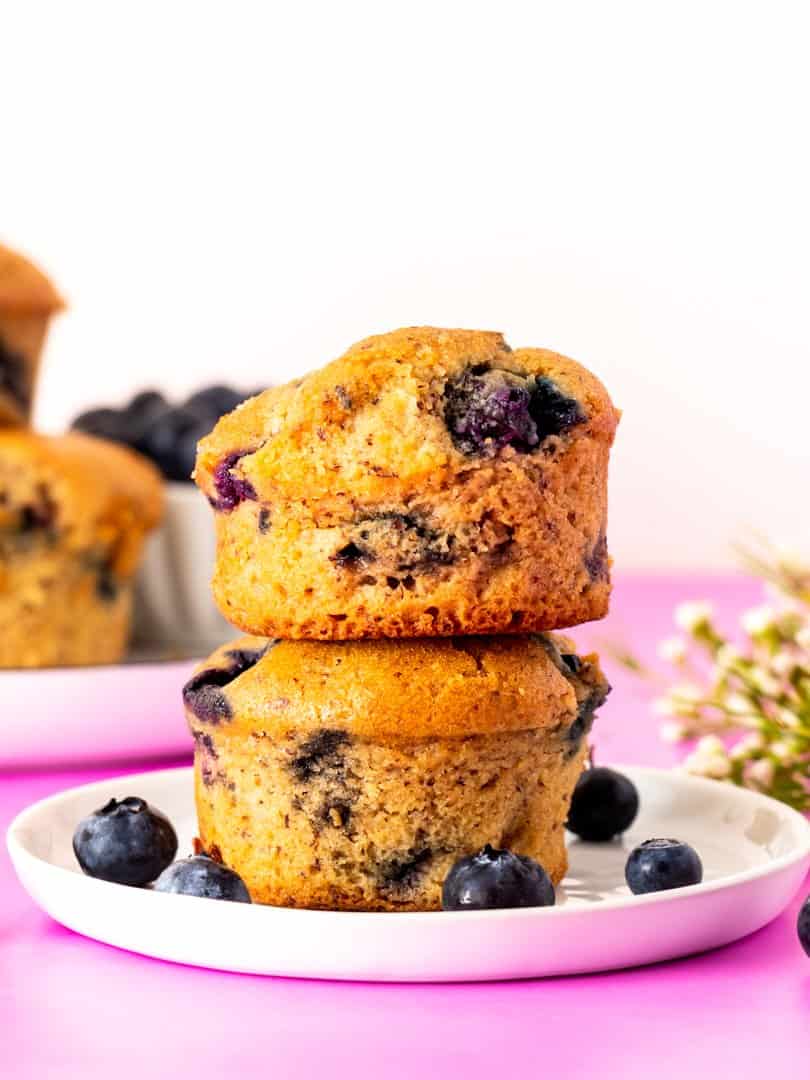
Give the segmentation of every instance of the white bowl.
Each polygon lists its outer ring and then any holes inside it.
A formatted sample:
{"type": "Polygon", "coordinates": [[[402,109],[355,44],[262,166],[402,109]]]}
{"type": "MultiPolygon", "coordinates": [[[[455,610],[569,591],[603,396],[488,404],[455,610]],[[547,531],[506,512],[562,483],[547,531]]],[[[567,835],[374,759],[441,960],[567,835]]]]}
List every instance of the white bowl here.
{"type": "Polygon", "coordinates": [[[214,604],[210,585],[215,556],[215,534],[212,511],[202,493],[193,484],[168,484],[166,514],[163,525],[148,540],[143,561],[135,582],[134,643],[151,649],[176,648],[186,654],[205,655],[238,633],[224,618],[214,604]]]}

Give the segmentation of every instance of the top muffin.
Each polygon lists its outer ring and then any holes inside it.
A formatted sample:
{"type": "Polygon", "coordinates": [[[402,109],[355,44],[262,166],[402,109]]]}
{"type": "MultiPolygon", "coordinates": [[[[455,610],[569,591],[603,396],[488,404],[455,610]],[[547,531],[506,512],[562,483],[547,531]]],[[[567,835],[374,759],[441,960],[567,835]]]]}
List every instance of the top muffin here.
{"type": "Polygon", "coordinates": [[[245,631],[265,636],[332,639],[524,632],[571,626],[606,614],[610,589],[605,531],[607,462],[619,416],[602,384],[579,363],[543,349],[510,349],[499,333],[414,327],[367,339],[321,370],[253,398],[222,419],[199,447],[195,478],[214,509],[219,539],[214,594],[226,617],[245,631]]]}

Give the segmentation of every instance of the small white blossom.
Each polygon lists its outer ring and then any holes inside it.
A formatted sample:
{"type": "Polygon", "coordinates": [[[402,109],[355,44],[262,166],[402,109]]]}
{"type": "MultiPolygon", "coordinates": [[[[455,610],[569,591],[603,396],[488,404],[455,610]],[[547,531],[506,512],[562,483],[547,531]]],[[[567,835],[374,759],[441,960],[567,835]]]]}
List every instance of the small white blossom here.
{"type": "Polygon", "coordinates": [[[744,736],[737,741],[730,752],[732,757],[736,759],[748,758],[751,754],[761,750],[765,744],[764,738],[760,732],[753,732],[744,736]]]}
{"type": "Polygon", "coordinates": [[[781,694],[783,687],[781,681],[770,673],[758,667],[753,667],[750,673],[750,678],[758,690],[764,695],[771,697],[777,697],[781,694]]]}
{"type": "Polygon", "coordinates": [[[776,710],[776,719],[781,725],[791,730],[798,730],[801,726],[801,721],[799,716],[791,709],[785,707],[781,707],[776,710]]]}
{"type": "Polygon", "coordinates": [[[716,735],[705,735],[697,742],[696,752],[703,756],[712,756],[719,755],[726,756],[726,747],[722,740],[716,735]]]}
{"type": "Polygon", "coordinates": [[[741,624],[746,633],[753,638],[766,633],[777,625],[778,617],[774,608],[769,605],[761,605],[744,612],[741,618],[741,624]]]}
{"type": "Polygon", "coordinates": [[[754,786],[761,789],[766,790],[772,785],[774,777],[774,767],[773,763],[767,759],[761,759],[751,763],[745,768],[744,779],[746,786],[754,786]]]}
{"type": "Polygon", "coordinates": [[[708,603],[702,602],[681,603],[676,607],[674,617],[676,625],[686,632],[691,633],[710,620],[713,614],[713,608],[708,603]]]}
{"type": "Polygon", "coordinates": [[[770,665],[775,674],[783,678],[788,678],[793,672],[797,666],[797,660],[795,656],[786,650],[777,653],[771,658],[770,665]]]}
{"type": "Polygon", "coordinates": [[[718,667],[724,670],[729,670],[739,663],[743,658],[740,652],[730,644],[726,643],[718,648],[715,659],[718,667]]]}
{"type": "Polygon", "coordinates": [[[724,700],[724,705],[728,711],[738,716],[747,716],[752,713],[753,705],[749,698],[743,694],[738,692],[732,692],[727,695],[724,700]]]}
{"type": "Polygon", "coordinates": [[[657,651],[660,658],[672,664],[677,665],[683,663],[687,655],[687,646],[683,639],[679,637],[670,637],[661,642],[658,647],[657,651]]]}
{"type": "Polygon", "coordinates": [[[698,749],[687,757],[683,764],[683,768],[689,773],[715,779],[727,779],[731,772],[731,764],[726,754],[712,753],[702,753],[699,746],[698,749]]]}
{"type": "Polygon", "coordinates": [[[665,741],[669,743],[678,743],[687,737],[687,730],[684,725],[676,721],[672,721],[661,725],[659,729],[660,737],[665,741]]]}
{"type": "Polygon", "coordinates": [[[784,740],[777,740],[770,745],[769,750],[772,756],[783,762],[788,760],[792,757],[796,750],[795,746],[789,742],[784,740]]]}
{"type": "Polygon", "coordinates": [[[810,623],[798,630],[795,636],[795,640],[798,646],[806,651],[810,652],[810,623]]]}

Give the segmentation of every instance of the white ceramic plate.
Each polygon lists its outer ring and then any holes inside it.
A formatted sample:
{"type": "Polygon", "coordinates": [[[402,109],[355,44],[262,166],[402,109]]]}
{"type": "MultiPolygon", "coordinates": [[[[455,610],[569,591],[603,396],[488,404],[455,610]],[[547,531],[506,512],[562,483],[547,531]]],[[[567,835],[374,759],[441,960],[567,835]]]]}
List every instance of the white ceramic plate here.
{"type": "Polygon", "coordinates": [[[492,980],[588,972],[638,965],[677,957],[729,943],[765,925],[788,906],[810,865],[810,825],[801,815],[762,795],[661,769],[623,768],[639,787],[642,810],[622,844],[590,845],[571,840],[571,868],[554,908],[483,912],[379,914],[324,912],[253,906],[162,894],[96,881],[80,874],[72,853],[71,838],[76,822],[111,798],[139,794],[168,814],[178,829],[181,855],[189,852],[195,829],[191,769],[166,770],[79,787],[37,803],[19,815],[8,831],[9,852],[21,881],[34,900],[57,921],[86,936],[152,957],[228,971],[337,979],[427,981],[492,980]],[[704,861],[705,882],[682,890],[639,897],[630,896],[622,875],[627,850],[644,839],[669,835],[693,843],[704,861]]]}
{"type": "Polygon", "coordinates": [[[0,715],[2,719],[2,737],[0,741],[0,768],[107,762],[189,753],[190,742],[180,694],[196,663],[195,659],[150,661],[134,659],[129,663],[101,666],[0,670],[0,715]]]}

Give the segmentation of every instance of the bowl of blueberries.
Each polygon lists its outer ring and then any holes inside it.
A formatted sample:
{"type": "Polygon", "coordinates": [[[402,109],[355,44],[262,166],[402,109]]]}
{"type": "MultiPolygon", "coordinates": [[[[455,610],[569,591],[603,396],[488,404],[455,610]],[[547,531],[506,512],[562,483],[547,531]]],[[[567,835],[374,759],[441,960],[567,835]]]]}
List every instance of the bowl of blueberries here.
{"type": "Polygon", "coordinates": [[[197,390],[181,403],[171,403],[158,389],[140,390],[126,405],[95,407],[78,415],[71,426],[85,433],[127,445],[152,461],[160,470],[167,484],[166,514],[162,525],[149,540],[136,582],[133,642],[135,653],[171,650],[186,655],[206,655],[233,632],[212,602],[210,585],[215,553],[215,537],[206,500],[191,481],[198,441],[210,432],[219,418],[262,390],[242,391],[222,383],[197,390]]]}

